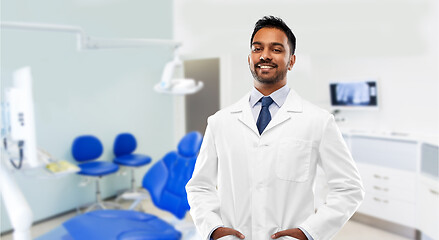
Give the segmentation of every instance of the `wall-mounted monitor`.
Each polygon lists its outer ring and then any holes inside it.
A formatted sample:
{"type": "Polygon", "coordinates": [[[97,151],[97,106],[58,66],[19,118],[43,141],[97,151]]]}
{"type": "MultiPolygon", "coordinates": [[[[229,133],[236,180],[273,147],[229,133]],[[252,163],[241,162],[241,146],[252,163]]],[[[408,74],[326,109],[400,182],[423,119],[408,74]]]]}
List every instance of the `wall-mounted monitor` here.
{"type": "Polygon", "coordinates": [[[330,87],[330,96],[331,104],[332,108],[337,109],[378,109],[378,96],[377,79],[364,79],[366,80],[344,81],[331,81],[329,85],[330,87]]]}

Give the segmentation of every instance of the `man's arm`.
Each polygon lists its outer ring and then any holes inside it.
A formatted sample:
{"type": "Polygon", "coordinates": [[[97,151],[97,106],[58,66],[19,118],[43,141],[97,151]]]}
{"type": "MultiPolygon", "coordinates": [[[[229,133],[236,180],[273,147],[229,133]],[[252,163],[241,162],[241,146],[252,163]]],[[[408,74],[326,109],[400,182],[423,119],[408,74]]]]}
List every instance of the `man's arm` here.
{"type": "Polygon", "coordinates": [[[299,228],[294,228],[290,229],[284,230],[276,233],[271,236],[272,239],[276,239],[281,237],[286,236],[294,237],[295,239],[304,240],[313,240],[313,238],[309,236],[310,235],[306,233],[306,231],[299,228]]]}
{"type": "Polygon", "coordinates": [[[193,175],[186,186],[188,201],[191,208],[190,213],[199,232],[205,240],[209,240],[211,232],[216,228],[223,225],[220,215],[220,203],[216,188],[217,185],[218,163],[216,148],[214,138],[208,118],[208,123],[201,148],[196,163],[193,175]]]}
{"type": "Polygon", "coordinates": [[[359,174],[351,155],[338,128],[332,115],[326,121],[322,138],[319,147],[319,162],[326,175],[328,180],[329,192],[326,198],[326,203],[318,209],[316,213],[310,216],[300,227],[305,230],[316,240],[322,240],[331,239],[342,227],[349,219],[358,208],[364,197],[364,191],[359,174]]]}
{"type": "Polygon", "coordinates": [[[223,227],[219,227],[213,231],[210,238],[212,240],[216,240],[220,238],[225,236],[232,235],[240,239],[244,239],[245,237],[243,234],[236,230],[231,228],[223,227]]]}

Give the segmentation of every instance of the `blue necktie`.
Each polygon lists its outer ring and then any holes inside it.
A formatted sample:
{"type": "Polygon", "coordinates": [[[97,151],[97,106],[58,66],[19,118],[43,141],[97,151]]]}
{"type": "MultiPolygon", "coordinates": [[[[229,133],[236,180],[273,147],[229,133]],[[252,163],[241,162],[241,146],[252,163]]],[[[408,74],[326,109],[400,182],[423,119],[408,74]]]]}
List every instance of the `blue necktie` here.
{"type": "Polygon", "coordinates": [[[256,123],[260,134],[262,134],[262,133],[270,121],[271,119],[271,115],[269,111],[269,107],[273,102],[272,98],[268,96],[269,97],[265,97],[261,98],[262,106],[259,116],[256,123]]]}

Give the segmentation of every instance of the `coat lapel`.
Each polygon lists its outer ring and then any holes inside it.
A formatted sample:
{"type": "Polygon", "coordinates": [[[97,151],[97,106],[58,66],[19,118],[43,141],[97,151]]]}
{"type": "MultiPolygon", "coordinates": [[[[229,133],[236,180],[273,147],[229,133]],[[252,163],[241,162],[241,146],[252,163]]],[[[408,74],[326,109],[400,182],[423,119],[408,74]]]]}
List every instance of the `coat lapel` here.
{"type": "MultiPolygon", "coordinates": [[[[301,113],[303,110],[302,102],[302,98],[291,88],[290,91],[284,104],[278,111],[274,117],[267,126],[264,132],[265,132],[288,120],[292,117],[292,113],[301,113]]],[[[232,107],[230,112],[233,114],[238,114],[237,119],[247,126],[249,128],[257,135],[259,136],[259,132],[256,125],[250,106],[249,101],[250,93],[248,93],[232,107]]]]}
{"type": "Polygon", "coordinates": [[[259,134],[250,106],[249,101],[250,93],[248,93],[239,101],[232,107],[231,112],[233,114],[238,114],[238,120],[240,121],[253,131],[255,134],[259,136],[259,134]]]}
{"type": "Polygon", "coordinates": [[[300,96],[292,89],[290,89],[290,91],[284,104],[283,105],[272,119],[265,129],[264,132],[266,132],[280,124],[288,120],[292,117],[292,112],[300,113],[303,111],[302,100],[300,96]]]}

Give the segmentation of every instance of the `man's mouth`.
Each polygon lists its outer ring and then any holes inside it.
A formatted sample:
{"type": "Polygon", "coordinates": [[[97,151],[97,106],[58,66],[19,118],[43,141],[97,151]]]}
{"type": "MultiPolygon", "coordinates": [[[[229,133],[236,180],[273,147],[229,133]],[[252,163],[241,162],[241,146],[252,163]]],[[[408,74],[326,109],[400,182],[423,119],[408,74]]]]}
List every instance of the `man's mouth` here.
{"type": "Polygon", "coordinates": [[[277,67],[277,65],[271,64],[256,64],[256,67],[262,69],[272,69],[277,67]]]}
{"type": "Polygon", "coordinates": [[[264,66],[258,66],[262,69],[264,69],[275,68],[272,66],[268,66],[262,65],[264,66]]]}

